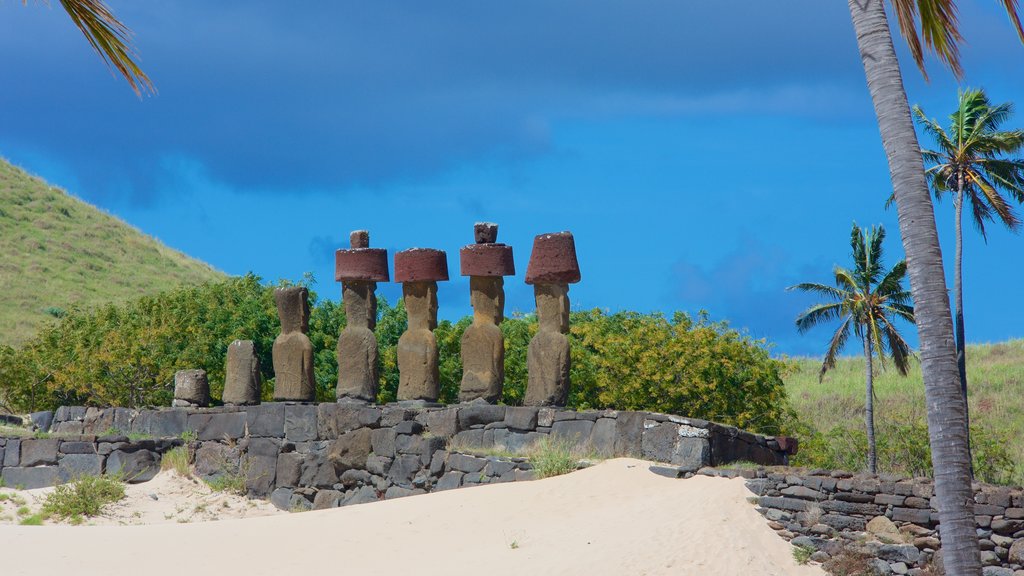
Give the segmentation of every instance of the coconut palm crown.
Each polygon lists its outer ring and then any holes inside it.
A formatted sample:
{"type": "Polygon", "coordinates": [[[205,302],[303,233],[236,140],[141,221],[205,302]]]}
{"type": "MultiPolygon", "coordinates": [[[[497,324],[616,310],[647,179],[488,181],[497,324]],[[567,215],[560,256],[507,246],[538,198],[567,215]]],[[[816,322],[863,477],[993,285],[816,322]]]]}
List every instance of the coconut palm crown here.
{"type": "Polygon", "coordinates": [[[891,358],[898,371],[906,376],[909,366],[910,348],[893,322],[898,318],[914,323],[914,313],[910,293],[902,286],[907,270],[906,260],[900,261],[886,272],[882,263],[885,232],[882,226],[863,229],[853,224],[850,241],[854,266],[852,270],[838,266],[834,267],[835,287],[817,283],[801,283],[789,288],[813,293],[826,298],[829,302],[813,305],[797,317],[796,325],[801,334],[822,323],[839,321],[839,325],[829,342],[819,374],[819,380],[823,379],[827,371],[835,366],[836,357],[842,351],[852,332],[863,344],[866,366],[866,395],[865,416],[868,445],[868,468],[874,474],[877,469],[873,409],[873,357],[877,355],[884,368],[886,357],[891,358]]]}

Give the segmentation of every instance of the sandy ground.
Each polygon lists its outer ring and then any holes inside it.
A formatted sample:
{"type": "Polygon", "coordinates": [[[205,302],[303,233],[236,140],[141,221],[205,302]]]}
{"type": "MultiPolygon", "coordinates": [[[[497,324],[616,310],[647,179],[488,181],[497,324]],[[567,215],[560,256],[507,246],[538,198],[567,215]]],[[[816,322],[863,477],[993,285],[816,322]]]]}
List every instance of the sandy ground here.
{"type": "Polygon", "coordinates": [[[572,575],[607,576],[640,575],[720,575],[796,576],[825,574],[819,567],[796,565],[789,544],[776,536],[746,498],[750,496],[742,481],[699,476],[688,480],[673,480],[648,472],[649,463],[631,459],[614,459],[572,474],[540,481],[489,485],[331,510],[188,524],[173,522],[141,526],[0,526],[0,540],[4,548],[3,574],[73,573],[77,575],[281,574],[326,573],[373,575],[572,575]]]}
{"type": "MultiPolygon", "coordinates": [[[[148,482],[141,484],[130,484],[126,486],[126,498],[108,507],[102,516],[85,519],[82,525],[138,525],[199,522],[286,514],[266,501],[252,500],[237,495],[213,491],[204,483],[197,480],[184,478],[170,471],[164,471],[148,482]]],[[[46,497],[54,488],[46,488],[20,491],[2,487],[0,491],[0,524],[17,524],[21,518],[39,511],[46,497]],[[28,514],[19,514],[18,510],[23,507],[28,508],[28,514]]],[[[58,522],[52,520],[45,523],[49,526],[58,522]]]]}

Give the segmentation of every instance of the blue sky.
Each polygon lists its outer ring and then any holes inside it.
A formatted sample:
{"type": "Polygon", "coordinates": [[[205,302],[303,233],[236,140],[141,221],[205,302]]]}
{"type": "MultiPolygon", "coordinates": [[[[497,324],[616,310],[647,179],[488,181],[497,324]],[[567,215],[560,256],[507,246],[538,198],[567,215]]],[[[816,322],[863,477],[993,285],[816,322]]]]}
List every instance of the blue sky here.
{"type": "MultiPolygon", "coordinates": [[[[108,73],[60,8],[12,3],[0,7],[0,155],[126,220],[170,245],[234,275],[252,271],[270,280],[314,273],[320,294],[336,299],[341,289],[333,281],[333,252],[354,228],[370,229],[372,244],[394,251],[416,246],[446,249],[454,273],[459,247],[472,241],[472,223],[483,219],[500,223],[499,240],[514,245],[518,275],[506,281],[509,310],[531,310],[533,293],[522,281],[534,234],[564,230],[575,233],[583,280],[569,292],[575,308],[700,311],[770,340],[778,353],[818,354],[830,333],[823,329],[801,337],[792,320],[811,300],[783,289],[799,281],[830,281],[832,265],[847,263],[850,222],[889,228],[888,263],[902,256],[894,210],[883,209],[891,187],[845,3],[816,0],[691,2],[490,1],[310,2],[297,7],[282,2],[116,0],[110,5],[134,29],[142,61],[160,94],[138,100],[123,82],[108,73]]],[[[965,291],[969,340],[979,342],[1024,337],[1024,300],[1008,298],[1024,280],[1019,254],[1024,238],[992,227],[987,247],[973,230],[966,232],[965,291]]],[[[962,1],[967,85],[986,87],[994,101],[1024,101],[1023,51],[996,1],[962,1]]],[[[943,119],[955,104],[957,82],[932,61],[930,85],[903,59],[910,100],[943,119]]],[[[438,289],[443,318],[469,314],[468,281],[455,275],[438,289]]],[[[940,203],[937,214],[945,254],[952,254],[952,206],[940,203]]],[[[388,283],[378,291],[394,302],[401,287],[388,283]]]]}

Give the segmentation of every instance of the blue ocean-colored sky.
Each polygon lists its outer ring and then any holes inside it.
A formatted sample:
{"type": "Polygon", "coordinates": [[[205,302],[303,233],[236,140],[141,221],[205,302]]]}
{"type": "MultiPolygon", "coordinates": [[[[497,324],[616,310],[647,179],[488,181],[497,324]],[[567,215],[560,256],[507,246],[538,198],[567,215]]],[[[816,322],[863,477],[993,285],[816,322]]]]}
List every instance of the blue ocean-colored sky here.
{"type": "MultiPolygon", "coordinates": [[[[583,279],[569,292],[575,309],[707,312],[772,343],[776,353],[819,354],[830,330],[798,335],[792,320],[812,299],[783,289],[799,281],[830,282],[832,265],[848,262],[850,223],[886,225],[888,264],[902,257],[895,211],[883,208],[892,189],[845,2],[814,0],[685,2],[658,0],[594,3],[581,0],[328,2],[114,0],[109,4],[134,31],[142,63],[160,93],[140,99],[108,72],[58,5],[5,3],[0,12],[0,155],[169,244],[232,275],[252,271],[268,280],[314,274],[320,295],[337,299],[332,257],[352,229],[369,228],[373,245],[387,248],[432,247],[448,250],[452,279],[439,288],[442,318],[470,314],[467,279],[457,276],[457,249],[473,240],[472,224],[482,220],[500,223],[499,240],[514,245],[518,275],[506,281],[509,311],[533,309],[532,291],[522,282],[534,234],[570,229],[575,235],[583,279]]],[[[984,342],[1024,336],[1022,238],[992,225],[986,245],[973,228],[966,231],[964,275],[969,341],[984,342]]],[[[995,1],[961,1],[966,85],[984,87],[994,101],[1024,101],[1024,50],[995,1]]],[[[910,100],[943,120],[955,105],[958,83],[933,60],[925,83],[899,42],[910,100]]],[[[947,201],[936,207],[944,254],[953,254],[953,206],[947,201]]],[[[383,283],[378,292],[394,302],[401,287],[383,283]]],[[[1008,126],[1024,127],[1022,112],[1008,126]]]]}

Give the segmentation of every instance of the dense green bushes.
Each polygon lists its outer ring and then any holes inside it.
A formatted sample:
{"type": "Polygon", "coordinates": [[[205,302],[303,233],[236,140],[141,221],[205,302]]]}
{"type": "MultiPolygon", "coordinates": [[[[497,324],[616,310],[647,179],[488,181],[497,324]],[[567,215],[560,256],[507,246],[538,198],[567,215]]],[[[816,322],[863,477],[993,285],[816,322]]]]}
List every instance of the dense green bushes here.
{"type": "MultiPolygon", "coordinates": [[[[20,349],[0,348],[0,403],[15,411],[37,410],[67,404],[141,406],[170,404],[174,371],[186,368],[206,369],[214,398],[221,396],[226,348],[233,339],[254,339],[263,371],[265,399],[272,389],[271,347],[279,329],[271,288],[261,284],[257,276],[249,276],[175,290],[120,305],[110,305],[90,311],[70,310],[20,349]]],[[[571,345],[573,350],[571,407],[581,408],[645,409],[702,417],[755,430],[776,432],[787,414],[781,362],[771,359],[764,345],[722,324],[677,313],[670,319],[658,314],[621,313],[609,314],[596,310],[572,313],[571,345]]],[[[337,375],[335,344],[345,320],[340,304],[320,300],[311,292],[310,338],[314,347],[318,401],[333,401],[337,375]]],[[[506,347],[506,383],[503,402],[514,405],[522,402],[527,378],[527,344],[537,328],[534,315],[511,317],[502,324],[506,347]]],[[[377,331],[381,364],[380,402],[394,400],[398,385],[396,344],[407,323],[402,302],[393,307],[381,298],[377,331]]],[[[440,352],[441,402],[456,402],[461,377],[460,340],[471,320],[467,317],[457,322],[442,321],[435,332],[440,352]]]]}

